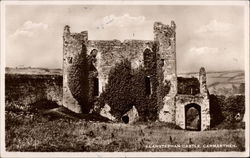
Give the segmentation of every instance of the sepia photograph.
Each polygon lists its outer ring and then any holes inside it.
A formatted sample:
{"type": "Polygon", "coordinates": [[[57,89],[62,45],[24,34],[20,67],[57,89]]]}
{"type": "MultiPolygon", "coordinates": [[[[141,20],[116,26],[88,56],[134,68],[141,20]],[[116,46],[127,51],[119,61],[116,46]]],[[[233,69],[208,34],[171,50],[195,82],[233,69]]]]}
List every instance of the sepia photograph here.
{"type": "Polygon", "coordinates": [[[249,1],[90,1],[1,1],[1,8],[1,121],[1,157],[112,157],[116,156],[125,157],[138,156],[142,157],[157,156],[161,157],[176,156],[222,156],[249,157],[249,1]]]}

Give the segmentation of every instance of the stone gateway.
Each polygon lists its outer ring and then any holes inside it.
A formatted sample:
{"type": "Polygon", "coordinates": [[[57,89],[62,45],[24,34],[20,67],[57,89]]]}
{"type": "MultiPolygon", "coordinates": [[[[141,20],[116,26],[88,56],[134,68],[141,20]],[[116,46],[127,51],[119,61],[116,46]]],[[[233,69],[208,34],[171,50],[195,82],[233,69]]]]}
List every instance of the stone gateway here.
{"type": "MultiPolygon", "coordinates": [[[[90,113],[95,109],[96,101],[105,90],[108,83],[110,71],[115,65],[125,59],[130,61],[132,70],[142,67],[153,70],[154,73],[145,71],[145,95],[150,101],[152,93],[156,94],[157,119],[162,122],[174,123],[184,129],[197,130],[204,130],[210,128],[209,94],[206,83],[206,73],[204,68],[200,68],[199,77],[186,78],[177,76],[176,63],[176,26],[173,20],[170,25],[166,25],[160,22],[155,22],[153,27],[154,31],[154,40],[126,40],[122,42],[118,40],[89,40],[87,30],[80,33],[70,33],[70,26],[65,26],[63,36],[63,105],[69,109],[77,113],[90,113]],[[154,68],[152,68],[152,63],[156,63],[154,68]],[[157,84],[152,84],[154,79],[157,84]],[[167,86],[169,90],[165,90],[167,86]]],[[[127,121],[132,119],[124,117],[134,116],[140,117],[140,113],[127,115],[128,111],[125,111],[122,119],[117,119],[122,122],[126,121],[130,123],[135,121],[127,121]]],[[[111,120],[118,120],[109,113],[108,115],[111,120]]],[[[133,111],[140,111],[138,108],[133,106],[133,111]]],[[[112,111],[112,108],[108,110],[112,111]]]]}

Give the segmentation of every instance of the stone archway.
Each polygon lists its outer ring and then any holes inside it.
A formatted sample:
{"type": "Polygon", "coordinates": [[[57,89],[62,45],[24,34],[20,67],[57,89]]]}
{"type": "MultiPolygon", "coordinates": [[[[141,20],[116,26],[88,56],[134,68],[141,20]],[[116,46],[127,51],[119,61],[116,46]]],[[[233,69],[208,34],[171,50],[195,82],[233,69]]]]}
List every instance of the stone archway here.
{"type": "Polygon", "coordinates": [[[193,130],[200,131],[201,129],[201,108],[198,104],[192,103],[191,104],[187,104],[185,107],[185,129],[189,130],[193,130]]]}

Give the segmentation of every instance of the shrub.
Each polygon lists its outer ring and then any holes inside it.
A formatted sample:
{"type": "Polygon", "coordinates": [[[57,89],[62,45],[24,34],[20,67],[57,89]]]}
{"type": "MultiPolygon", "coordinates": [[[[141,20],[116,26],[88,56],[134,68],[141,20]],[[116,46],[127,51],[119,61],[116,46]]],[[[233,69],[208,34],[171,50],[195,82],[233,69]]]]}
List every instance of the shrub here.
{"type": "Polygon", "coordinates": [[[213,129],[245,129],[245,123],[243,122],[227,121],[226,120],[222,122],[218,125],[212,128],[213,129]]]}
{"type": "Polygon", "coordinates": [[[131,64],[127,59],[118,64],[110,71],[108,83],[106,86],[106,90],[102,93],[99,99],[100,106],[103,106],[106,102],[111,108],[111,112],[115,117],[119,118],[134,106],[137,108],[139,115],[141,120],[155,120],[157,116],[157,97],[156,93],[157,83],[157,79],[154,71],[152,67],[150,72],[148,68],[146,71],[144,67],[140,67],[135,70],[131,70],[131,64]],[[146,84],[145,77],[149,75],[152,87],[152,91],[150,95],[146,95],[146,84]]]}
{"type": "Polygon", "coordinates": [[[215,126],[220,128],[231,129],[240,128],[244,128],[244,125],[236,123],[241,121],[244,115],[245,109],[245,96],[243,95],[236,95],[227,97],[225,96],[220,95],[218,96],[214,95],[210,95],[210,107],[211,123],[211,127],[215,127],[215,126]],[[237,119],[236,116],[239,112],[240,116],[240,119],[237,119]]]}
{"type": "Polygon", "coordinates": [[[239,112],[240,116],[243,116],[245,111],[245,96],[243,95],[237,95],[235,96],[230,96],[225,100],[225,104],[221,104],[223,105],[222,108],[222,113],[226,120],[229,121],[237,121],[235,117],[239,112]]]}
{"type": "Polygon", "coordinates": [[[116,65],[111,71],[109,77],[109,82],[104,93],[101,97],[104,97],[105,102],[111,107],[111,113],[115,115],[117,117],[121,117],[122,114],[127,111],[131,108],[133,104],[133,100],[132,95],[130,92],[131,86],[131,77],[132,79],[131,70],[131,66],[129,61],[127,60],[126,60],[121,63],[116,65]]]}
{"type": "Polygon", "coordinates": [[[211,127],[213,127],[221,123],[224,119],[223,114],[222,116],[221,106],[225,104],[224,102],[225,100],[225,96],[217,96],[212,94],[212,96],[211,94],[209,98],[210,100],[210,109],[211,123],[211,127]]]}

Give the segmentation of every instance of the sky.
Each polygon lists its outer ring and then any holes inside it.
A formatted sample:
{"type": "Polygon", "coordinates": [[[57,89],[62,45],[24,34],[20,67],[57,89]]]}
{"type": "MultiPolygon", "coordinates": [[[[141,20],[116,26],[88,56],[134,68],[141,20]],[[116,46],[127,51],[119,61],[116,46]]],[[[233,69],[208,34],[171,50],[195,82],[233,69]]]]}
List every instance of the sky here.
{"type": "Polygon", "coordinates": [[[153,40],[153,22],[158,21],[170,25],[171,20],[175,21],[177,27],[176,32],[177,44],[176,42],[177,56],[177,72],[198,72],[200,67],[204,67],[208,71],[244,70],[244,20],[246,15],[244,15],[244,6],[198,6],[148,5],[127,6],[125,5],[6,5],[5,21],[6,27],[5,31],[6,55],[6,66],[11,67],[32,67],[55,68],[62,68],[63,43],[62,38],[64,25],[69,25],[71,32],[79,32],[87,30],[88,34],[90,40],[106,40],[119,39],[117,40],[132,39],[153,40]]]}

